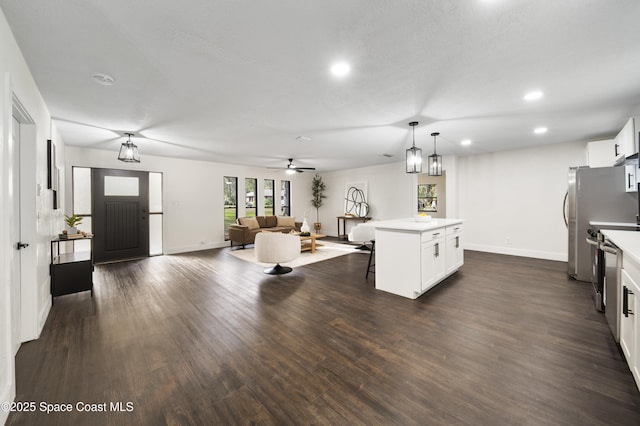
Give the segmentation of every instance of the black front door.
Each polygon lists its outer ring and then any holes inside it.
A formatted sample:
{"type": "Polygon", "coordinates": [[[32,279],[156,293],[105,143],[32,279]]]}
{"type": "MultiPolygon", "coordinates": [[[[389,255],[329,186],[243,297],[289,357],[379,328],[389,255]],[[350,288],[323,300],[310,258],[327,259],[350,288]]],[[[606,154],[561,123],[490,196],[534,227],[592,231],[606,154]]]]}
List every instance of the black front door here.
{"type": "Polygon", "coordinates": [[[148,172],[105,169],[92,169],[93,215],[94,250],[94,260],[98,262],[115,261],[149,256],[148,191],[148,172]]]}

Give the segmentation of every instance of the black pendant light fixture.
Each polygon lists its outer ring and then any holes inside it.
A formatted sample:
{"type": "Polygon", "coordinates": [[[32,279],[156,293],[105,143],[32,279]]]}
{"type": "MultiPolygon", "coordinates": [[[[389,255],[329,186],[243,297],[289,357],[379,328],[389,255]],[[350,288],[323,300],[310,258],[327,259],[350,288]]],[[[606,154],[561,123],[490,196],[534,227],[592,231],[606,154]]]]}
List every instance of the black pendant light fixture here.
{"type": "Polygon", "coordinates": [[[442,156],[436,153],[436,138],[439,134],[438,132],[430,133],[434,138],[434,150],[433,154],[428,157],[428,176],[442,176],[442,156]]]}
{"type": "Polygon", "coordinates": [[[118,156],[118,160],[126,162],[140,163],[140,159],[139,155],[138,148],[135,144],[131,142],[132,133],[123,133],[128,136],[128,140],[122,144],[118,156]]]}
{"type": "Polygon", "coordinates": [[[406,173],[422,173],[422,151],[420,148],[416,148],[415,143],[415,127],[420,123],[416,122],[410,122],[409,125],[412,126],[413,132],[413,142],[412,147],[406,150],[406,173]]]}

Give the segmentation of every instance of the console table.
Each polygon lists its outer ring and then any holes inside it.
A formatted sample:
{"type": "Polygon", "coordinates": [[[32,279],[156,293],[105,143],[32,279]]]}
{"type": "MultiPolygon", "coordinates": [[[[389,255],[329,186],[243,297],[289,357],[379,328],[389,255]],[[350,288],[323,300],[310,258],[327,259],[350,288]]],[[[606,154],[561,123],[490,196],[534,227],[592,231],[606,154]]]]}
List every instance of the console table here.
{"type": "Polygon", "coordinates": [[[346,222],[350,220],[357,221],[364,223],[369,220],[371,220],[371,217],[344,216],[337,216],[338,232],[338,239],[347,239],[346,226],[346,222]],[[342,232],[340,231],[342,222],[342,232]]]}

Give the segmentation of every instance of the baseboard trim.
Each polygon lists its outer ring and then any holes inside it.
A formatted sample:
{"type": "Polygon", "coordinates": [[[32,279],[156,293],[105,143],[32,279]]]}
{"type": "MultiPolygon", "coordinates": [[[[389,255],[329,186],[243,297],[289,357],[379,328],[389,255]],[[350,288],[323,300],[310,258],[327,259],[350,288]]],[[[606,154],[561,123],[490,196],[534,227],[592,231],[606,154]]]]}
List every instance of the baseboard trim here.
{"type": "Polygon", "coordinates": [[[463,248],[470,250],[492,253],[534,258],[548,260],[568,262],[568,254],[564,253],[560,253],[537,251],[535,250],[521,249],[506,247],[491,246],[479,244],[471,244],[465,243],[463,248]]]}
{"type": "Polygon", "coordinates": [[[177,254],[205,250],[225,247],[230,246],[230,241],[223,241],[221,242],[216,242],[208,243],[197,245],[180,247],[168,248],[166,249],[164,254],[177,254]]]}

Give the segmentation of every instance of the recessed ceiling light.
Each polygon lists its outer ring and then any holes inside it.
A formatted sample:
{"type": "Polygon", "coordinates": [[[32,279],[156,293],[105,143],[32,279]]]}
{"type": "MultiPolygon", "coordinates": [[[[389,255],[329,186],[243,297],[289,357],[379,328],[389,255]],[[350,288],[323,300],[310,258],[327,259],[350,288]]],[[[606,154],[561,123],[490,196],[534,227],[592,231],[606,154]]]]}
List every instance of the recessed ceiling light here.
{"type": "Polygon", "coordinates": [[[462,140],[461,143],[462,146],[466,146],[471,145],[472,141],[469,139],[464,139],[466,140],[462,140]]]}
{"type": "Polygon", "coordinates": [[[336,63],[331,66],[331,70],[330,68],[332,74],[338,76],[343,76],[349,73],[350,71],[350,65],[346,63],[336,63]]]}
{"type": "Polygon", "coordinates": [[[534,133],[538,134],[542,134],[546,133],[548,129],[545,127],[539,127],[535,129],[534,128],[534,133]]]}
{"type": "Polygon", "coordinates": [[[111,86],[111,85],[115,84],[115,79],[112,77],[108,75],[100,73],[94,73],[93,75],[92,73],[92,78],[96,83],[107,86],[111,86]]]}
{"type": "Polygon", "coordinates": [[[298,136],[296,139],[301,142],[304,142],[311,141],[311,139],[310,137],[302,136],[298,136]]]}
{"type": "Polygon", "coordinates": [[[524,96],[524,100],[528,101],[532,101],[537,100],[543,97],[543,92],[539,91],[535,91],[528,93],[524,96]]]}

